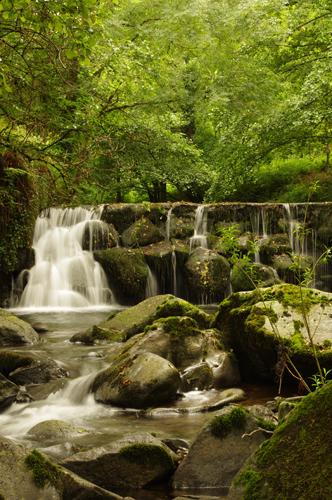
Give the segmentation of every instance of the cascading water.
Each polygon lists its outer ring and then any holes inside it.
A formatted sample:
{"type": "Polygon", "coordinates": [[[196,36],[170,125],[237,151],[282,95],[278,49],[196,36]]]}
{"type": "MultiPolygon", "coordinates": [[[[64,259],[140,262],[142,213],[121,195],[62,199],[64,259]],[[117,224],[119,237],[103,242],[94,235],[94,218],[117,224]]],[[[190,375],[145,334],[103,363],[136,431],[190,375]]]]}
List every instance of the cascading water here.
{"type": "Polygon", "coordinates": [[[207,248],[207,212],[204,205],[199,205],[196,210],[195,214],[194,231],[194,235],[190,239],[190,251],[198,247],[207,248]]]}
{"type": "Polygon", "coordinates": [[[257,236],[257,247],[255,251],[255,263],[261,263],[260,257],[260,253],[259,248],[263,240],[268,238],[267,223],[267,216],[265,211],[263,207],[260,207],[252,213],[250,215],[251,222],[252,228],[253,233],[257,236]]]}
{"type": "Polygon", "coordinates": [[[156,277],[149,266],[147,266],[148,268],[148,274],[145,292],[145,296],[146,298],[158,295],[159,291],[158,282],[156,277]]]}
{"type": "MultiPolygon", "coordinates": [[[[172,276],[172,291],[173,295],[177,296],[178,292],[177,287],[177,260],[176,253],[174,247],[173,248],[171,256],[172,276]]],[[[166,225],[166,241],[170,241],[171,237],[171,227],[172,213],[173,207],[171,207],[168,212],[167,214],[166,225]]]]}
{"type": "Polygon", "coordinates": [[[37,218],[33,240],[33,247],[35,251],[35,264],[28,272],[28,281],[21,296],[18,306],[22,308],[61,308],[94,307],[102,305],[108,305],[112,303],[112,294],[102,267],[94,259],[92,251],[95,233],[106,232],[104,223],[100,219],[103,208],[91,209],[78,207],[65,209],[51,208],[45,211],[37,218]],[[84,246],[90,250],[83,250],[84,246]]]}

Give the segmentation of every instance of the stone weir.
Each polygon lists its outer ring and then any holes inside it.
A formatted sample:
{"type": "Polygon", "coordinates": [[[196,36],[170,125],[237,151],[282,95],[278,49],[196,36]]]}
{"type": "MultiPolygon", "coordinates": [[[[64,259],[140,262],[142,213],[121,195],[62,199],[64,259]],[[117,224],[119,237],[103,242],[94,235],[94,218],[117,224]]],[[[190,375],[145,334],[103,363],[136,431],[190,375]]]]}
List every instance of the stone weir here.
{"type": "MultiPolygon", "coordinates": [[[[189,203],[175,203],[108,204],[97,208],[102,227],[94,221],[88,225],[82,237],[82,248],[93,252],[93,257],[103,268],[115,301],[119,304],[128,305],[136,303],[149,296],[161,293],[171,293],[195,303],[206,304],[220,301],[232,291],[253,289],[254,283],[267,286],[282,281],[297,283],[310,275],[311,286],[327,291],[332,291],[332,267],[325,256],[332,241],[332,203],[287,204],[249,203],[224,203],[200,205],[189,203]]],[[[25,271],[25,280],[18,280],[14,295],[14,301],[19,299],[29,277],[25,271]]],[[[50,217],[45,210],[43,217],[50,217]]]]}

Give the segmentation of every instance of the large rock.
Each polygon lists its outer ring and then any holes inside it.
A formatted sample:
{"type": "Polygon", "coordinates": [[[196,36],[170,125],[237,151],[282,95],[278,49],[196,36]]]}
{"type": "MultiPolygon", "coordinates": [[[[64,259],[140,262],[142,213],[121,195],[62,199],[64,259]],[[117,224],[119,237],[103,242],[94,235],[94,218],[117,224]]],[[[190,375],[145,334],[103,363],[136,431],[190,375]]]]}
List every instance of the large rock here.
{"type": "Polygon", "coordinates": [[[44,443],[57,442],[80,435],[83,433],[88,432],[84,429],[76,427],[69,423],[61,420],[46,420],[37,424],[30,429],[27,434],[30,439],[44,443]]]}
{"type": "Polygon", "coordinates": [[[34,344],[38,342],[39,338],[38,334],[35,331],[29,324],[8,311],[0,308],[0,346],[12,346],[28,344],[34,344]]]}
{"type": "Polygon", "coordinates": [[[201,303],[206,303],[220,301],[227,293],[229,289],[230,270],[230,266],[227,260],[216,252],[202,248],[196,248],[191,254],[185,265],[186,269],[186,274],[189,287],[191,300],[201,303]]]}
{"type": "Polygon", "coordinates": [[[35,450],[31,451],[22,446],[16,444],[12,441],[4,437],[0,437],[0,497],[7,500],[15,500],[19,499],[30,500],[61,500],[66,499],[77,500],[108,499],[121,500],[121,497],[87,481],[60,466],[53,463],[46,456],[35,450]]]}
{"type": "Polygon", "coordinates": [[[85,250],[101,250],[117,246],[119,240],[119,236],[116,230],[112,224],[108,224],[100,220],[96,219],[91,219],[93,220],[85,221],[85,228],[83,236],[82,247],[85,250]]]}
{"type": "Polygon", "coordinates": [[[241,406],[229,406],[221,411],[208,422],[197,437],[190,448],[188,454],[180,464],[173,478],[173,486],[175,490],[188,489],[203,489],[208,494],[208,488],[221,490],[230,485],[234,476],[248,458],[266,438],[265,430],[259,430],[263,422],[241,406]]]}
{"type": "Polygon", "coordinates": [[[78,453],[64,460],[62,464],[69,469],[106,489],[117,489],[132,488],[139,489],[153,482],[155,483],[170,476],[175,469],[176,455],[162,442],[149,434],[137,434],[126,437],[107,445],[84,452],[78,453]]]}
{"type": "MultiPolygon", "coordinates": [[[[301,375],[308,378],[318,373],[316,355],[322,368],[332,369],[332,337],[331,326],[332,304],[332,294],[311,289],[302,288],[290,285],[279,285],[269,288],[233,294],[221,304],[214,323],[216,327],[222,330],[224,337],[235,352],[239,361],[242,375],[245,379],[250,380],[274,381],[282,372],[285,367],[285,363],[289,357],[301,375]]],[[[287,377],[286,369],[283,377],[287,377]]]]}
{"type": "Polygon", "coordinates": [[[231,283],[233,292],[254,290],[257,286],[264,287],[269,287],[280,282],[276,270],[269,266],[259,263],[249,263],[245,260],[239,260],[234,266],[231,273],[231,283]]]}
{"type": "Polygon", "coordinates": [[[170,295],[158,295],[149,298],[134,306],[111,316],[108,320],[94,326],[84,333],[76,334],[71,338],[71,342],[80,341],[89,344],[95,343],[99,341],[120,341],[142,332],[146,326],[153,323],[156,319],[171,316],[188,316],[196,320],[200,327],[207,328],[210,322],[210,317],[198,308],[183,300],[170,295]]]}
{"type": "Polygon", "coordinates": [[[121,248],[112,248],[105,250],[101,250],[94,252],[94,257],[102,266],[117,300],[122,304],[132,304],[140,301],[144,299],[148,274],[148,268],[144,260],[143,254],[140,250],[136,250],[121,248]]]}
{"type": "Polygon", "coordinates": [[[153,224],[148,218],[142,217],[123,232],[121,236],[122,242],[124,246],[129,247],[140,247],[155,243],[164,239],[164,236],[161,232],[158,227],[153,224]]]}
{"type": "Polygon", "coordinates": [[[295,407],[284,421],[277,428],[270,440],[262,445],[255,455],[244,467],[236,478],[230,491],[229,498],[233,500],[239,500],[244,498],[262,500],[289,499],[303,499],[307,500],[326,499],[332,498],[332,441],[328,436],[327,431],[331,425],[332,403],[332,383],[328,382],[323,388],[308,395],[299,403],[295,407]]]}
{"type": "Polygon", "coordinates": [[[67,376],[67,372],[62,368],[52,359],[40,354],[5,350],[0,350],[0,371],[4,376],[8,378],[13,382],[19,385],[37,384],[44,383],[67,376]]]}
{"type": "Polygon", "coordinates": [[[120,356],[112,363],[110,367],[104,370],[97,375],[92,385],[92,390],[97,401],[122,407],[141,408],[146,408],[170,402],[176,398],[177,391],[180,385],[180,376],[178,370],[168,361],[152,353],[147,352],[131,356],[127,353],[120,356]]]}

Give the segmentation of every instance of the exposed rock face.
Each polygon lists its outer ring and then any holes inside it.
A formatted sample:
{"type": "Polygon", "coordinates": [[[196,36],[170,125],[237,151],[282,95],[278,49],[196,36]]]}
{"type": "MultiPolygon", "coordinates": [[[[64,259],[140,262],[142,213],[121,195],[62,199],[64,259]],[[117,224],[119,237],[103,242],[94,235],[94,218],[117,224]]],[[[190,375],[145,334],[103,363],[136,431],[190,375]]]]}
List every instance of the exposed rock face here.
{"type": "Polygon", "coordinates": [[[128,355],[119,356],[111,365],[111,366],[97,375],[92,385],[92,390],[97,401],[123,407],[138,408],[147,408],[151,406],[156,406],[173,401],[180,385],[180,376],[178,370],[168,361],[152,353],[147,352],[132,356],[128,355]]]}
{"type": "Polygon", "coordinates": [[[309,333],[321,365],[327,369],[332,369],[332,335],[331,330],[332,294],[311,289],[300,288],[294,285],[279,285],[269,288],[234,294],[223,302],[216,317],[215,325],[223,331],[239,360],[242,375],[248,380],[258,379],[272,382],[279,373],[286,351],[302,375],[307,377],[311,376],[317,372],[317,368],[309,333]]]}
{"type": "Polygon", "coordinates": [[[3,309],[0,309],[0,346],[14,346],[28,344],[34,344],[38,342],[39,338],[38,334],[34,330],[28,323],[22,320],[11,313],[3,309]]]}
{"type": "Polygon", "coordinates": [[[190,448],[188,454],[181,463],[174,475],[173,484],[174,489],[202,488],[208,493],[209,488],[224,488],[230,485],[234,476],[246,460],[266,438],[264,431],[260,431],[257,419],[247,410],[241,407],[229,406],[221,411],[209,421],[197,437],[190,448]],[[248,434],[257,429],[252,435],[243,435],[248,434]]]}
{"type": "Polygon", "coordinates": [[[43,355],[32,354],[6,350],[0,350],[0,371],[4,376],[9,378],[13,382],[19,385],[37,384],[49,382],[49,381],[67,376],[67,372],[63,368],[59,367],[55,361],[43,355]]]}
{"type": "Polygon", "coordinates": [[[107,250],[102,250],[94,252],[95,259],[100,263],[104,270],[117,300],[122,304],[132,304],[145,299],[145,292],[148,275],[148,269],[145,263],[142,253],[138,250],[131,250],[123,248],[114,248],[107,250]]]}
{"type": "Polygon", "coordinates": [[[195,302],[211,302],[218,301],[225,297],[229,288],[230,266],[226,259],[214,251],[202,248],[196,248],[190,255],[185,265],[187,278],[191,293],[195,302]]]}
{"type": "Polygon", "coordinates": [[[0,375],[0,411],[4,410],[5,408],[9,406],[14,402],[19,391],[19,387],[1,374],[0,375]]]}
{"type": "Polygon", "coordinates": [[[153,224],[149,219],[143,217],[137,221],[122,233],[121,237],[123,245],[127,247],[141,247],[155,243],[164,239],[164,235],[162,234],[158,227],[153,224]]]}
{"type": "Polygon", "coordinates": [[[278,498],[315,500],[331,498],[332,492],[331,480],[332,468],[332,440],[327,438],[326,429],[330,429],[332,406],[332,383],[328,382],[323,388],[308,395],[299,403],[295,407],[287,417],[277,428],[270,440],[263,445],[241,471],[234,482],[228,498],[234,500],[246,498],[254,498],[258,500],[274,500],[278,498]]]}
{"type": "Polygon", "coordinates": [[[149,434],[138,434],[125,437],[108,445],[99,448],[95,448],[85,452],[78,453],[68,458],[62,462],[64,466],[82,476],[107,489],[135,488],[138,489],[142,488],[150,483],[166,478],[175,470],[176,456],[164,443],[149,434]]]}
{"type": "Polygon", "coordinates": [[[27,500],[60,500],[67,499],[76,500],[107,499],[120,500],[124,498],[91,483],[62,467],[55,464],[44,455],[36,451],[29,450],[22,446],[18,445],[6,438],[0,437],[0,497],[7,500],[16,500],[20,498],[27,500]]]}

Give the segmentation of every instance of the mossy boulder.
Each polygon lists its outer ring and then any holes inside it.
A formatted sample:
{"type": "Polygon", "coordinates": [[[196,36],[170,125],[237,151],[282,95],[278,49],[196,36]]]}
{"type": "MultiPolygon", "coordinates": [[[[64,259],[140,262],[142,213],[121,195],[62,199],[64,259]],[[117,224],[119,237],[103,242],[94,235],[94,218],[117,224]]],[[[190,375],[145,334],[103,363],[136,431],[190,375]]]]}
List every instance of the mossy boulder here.
{"type": "Polygon", "coordinates": [[[173,486],[175,490],[188,489],[203,489],[206,493],[210,490],[216,492],[223,492],[230,484],[235,475],[240,469],[246,460],[259,446],[267,437],[263,430],[259,430],[260,422],[249,410],[239,406],[228,406],[222,410],[209,421],[196,438],[189,450],[188,454],[181,463],[175,473],[173,480],[173,486]]]}
{"type": "Polygon", "coordinates": [[[39,336],[35,331],[30,325],[30,324],[19,318],[10,312],[4,309],[0,309],[0,346],[15,346],[29,344],[36,344],[39,340],[39,336]]]}
{"type": "MultiPolygon", "coordinates": [[[[158,319],[151,325],[147,326],[144,333],[136,337],[128,344],[131,355],[146,352],[151,352],[168,360],[178,369],[182,370],[200,362],[210,357],[214,357],[221,352],[222,347],[219,340],[219,333],[215,330],[200,330],[197,323],[194,319],[184,316],[182,317],[172,316],[171,317],[158,319]]],[[[123,350],[127,350],[127,345],[125,345],[123,350]]]]}
{"type": "Polygon", "coordinates": [[[107,489],[123,489],[128,488],[139,489],[143,488],[152,482],[155,483],[159,481],[164,480],[173,473],[177,459],[175,454],[163,442],[149,434],[146,433],[130,435],[99,448],[93,448],[88,451],[78,453],[64,460],[62,463],[65,467],[100,486],[107,489]]]}
{"type": "Polygon", "coordinates": [[[79,499],[86,500],[91,499],[102,500],[106,499],[121,500],[123,497],[104,489],[81,478],[67,469],[56,464],[43,454],[36,450],[30,450],[23,446],[19,445],[8,439],[0,436],[0,498],[8,500],[15,500],[19,499],[30,500],[48,500],[79,499]]]}
{"type": "Polygon", "coordinates": [[[0,350],[0,372],[11,381],[19,385],[24,385],[45,383],[55,379],[62,378],[68,375],[66,371],[62,368],[53,360],[44,355],[40,355],[35,353],[27,353],[18,351],[0,350]]]}
{"type": "Polygon", "coordinates": [[[249,462],[245,465],[236,478],[230,492],[229,498],[233,500],[241,499],[250,500],[275,500],[292,499],[311,500],[332,498],[332,440],[327,437],[327,429],[330,429],[332,409],[332,381],[319,390],[307,395],[301,402],[297,404],[288,416],[277,428],[270,440],[263,444],[249,462]]]}
{"type": "Polygon", "coordinates": [[[307,255],[299,256],[297,255],[292,257],[287,254],[280,254],[272,257],[272,267],[275,269],[282,280],[288,283],[297,284],[301,282],[305,276],[308,270],[312,272],[314,264],[312,257],[307,255]]]}
{"type": "Polygon", "coordinates": [[[164,236],[161,232],[158,227],[153,224],[150,220],[145,217],[143,217],[136,221],[128,228],[122,233],[121,237],[123,245],[127,247],[143,247],[150,244],[155,243],[164,239],[164,236]]]}
{"type": "Polygon", "coordinates": [[[259,246],[259,251],[262,262],[266,264],[271,264],[274,256],[282,254],[289,254],[293,251],[289,242],[289,238],[288,234],[275,234],[268,238],[264,238],[260,241],[259,246]]]}
{"type": "Polygon", "coordinates": [[[206,390],[212,388],[213,384],[213,372],[211,366],[205,361],[192,366],[191,366],[185,370],[181,375],[181,388],[184,392],[188,391],[197,390],[206,390]]]}
{"type": "Polygon", "coordinates": [[[144,299],[146,286],[148,275],[148,268],[144,260],[143,253],[139,250],[121,248],[112,248],[107,250],[102,250],[94,252],[95,259],[100,263],[104,270],[108,279],[111,288],[117,300],[122,304],[131,304],[136,303],[144,299]]]}
{"type": "Polygon", "coordinates": [[[225,258],[214,251],[202,248],[196,248],[191,254],[185,265],[186,275],[190,293],[190,297],[194,302],[205,303],[220,301],[227,293],[229,289],[230,270],[230,266],[228,262],[225,258]]]}
{"type": "Polygon", "coordinates": [[[269,266],[258,263],[249,263],[245,260],[240,260],[233,266],[231,274],[231,283],[233,292],[254,290],[257,286],[264,287],[268,287],[278,283],[280,283],[276,270],[269,266]]]}
{"type": "Polygon", "coordinates": [[[180,376],[178,371],[173,364],[158,355],[148,352],[143,352],[132,356],[128,353],[124,353],[116,358],[109,368],[98,373],[91,387],[96,401],[121,407],[140,408],[147,408],[171,402],[175,399],[180,383],[180,376]]]}
{"type": "MultiPolygon", "coordinates": [[[[221,303],[213,324],[223,332],[224,338],[233,349],[239,361],[242,376],[247,380],[275,381],[282,372],[287,354],[301,374],[307,379],[317,373],[318,368],[315,360],[314,349],[322,368],[332,369],[332,337],[331,326],[332,304],[332,294],[311,289],[301,288],[295,285],[285,284],[268,288],[234,294],[221,303]]],[[[287,377],[287,371],[283,374],[287,377]]]]}
{"type": "Polygon", "coordinates": [[[74,342],[78,341],[89,344],[109,342],[116,342],[124,340],[144,331],[145,327],[153,323],[156,319],[171,316],[188,316],[194,319],[198,323],[199,327],[204,328],[208,327],[210,323],[210,316],[197,307],[182,299],[179,299],[169,294],[151,297],[127,309],[111,315],[109,319],[99,324],[92,327],[85,332],[74,335],[70,340],[74,342]]]}
{"type": "Polygon", "coordinates": [[[85,228],[83,236],[82,245],[83,250],[101,250],[117,246],[119,240],[119,236],[116,230],[112,224],[108,224],[100,220],[94,219],[85,222],[85,228]]]}

